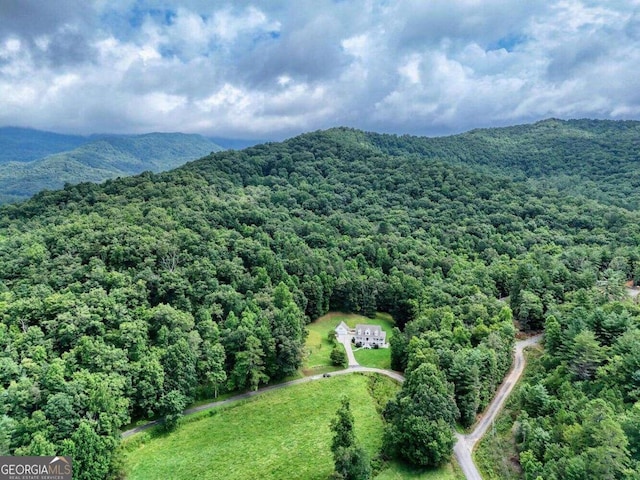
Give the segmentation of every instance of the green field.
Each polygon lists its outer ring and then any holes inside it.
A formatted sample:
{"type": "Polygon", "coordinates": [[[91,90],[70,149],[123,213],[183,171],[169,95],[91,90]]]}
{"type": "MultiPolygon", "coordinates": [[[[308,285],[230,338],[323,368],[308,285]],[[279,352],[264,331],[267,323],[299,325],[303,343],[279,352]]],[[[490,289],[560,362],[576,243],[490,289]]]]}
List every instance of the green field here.
{"type": "Polygon", "coordinates": [[[422,469],[409,466],[396,462],[392,462],[388,468],[375,477],[375,480],[464,480],[465,477],[459,469],[454,468],[452,464],[447,464],[437,469],[422,469]]]}
{"type": "MultiPolygon", "coordinates": [[[[198,420],[186,422],[173,433],[166,435],[141,434],[133,438],[126,454],[125,467],[128,479],[155,479],[159,478],[186,479],[284,479],[293,478],[326,479],[332,470],[333,464],[330,450],[331,434],[328,424],[338,408],[341,395],[346,394],[351,402],[357,436],[370,454],[375,454],[380,449],[383,424],[369,389],[370,378],[360,373],[333,377],[269,392],[247,401],[209,413],[200,414],[198,420]]],[[[394,383],[385,377],[383,382],[394,383]]]]}
{"type": "MultiPolygon", "coordinates": [[[[387,333],[387,342],[391,335],[393,326],[393,320],[389,314],[378,313],[374,319],[358,315],[338,312],[330,312],[307,326],[309,333],[305,344],[309,354],[304,364],[304,370],[306,374],[310,374],[330,370],[331,366],[329,356],[333,346],[328,339],[328,333],[333,330],[342,320],[352,328],[359,323],[373,324],[381,326],[387,333]]],[[[390,369],[390,349],[361,349],[354,352],[356,360],[363,366],[390,369]]]]}
{"type": "MultiPolygon", "coordinates": [[[[387,377],[375,375],[352,374],[333,377],[269,392],[233,405],[204,412],[185,418],[177,430],[169,435],[152,431],[133,436],[124,443],[124,466],[127,480],[169,478],[176,480],[207,479],[239,480],[244,479],[326,479],[333,470],[333,462],[330,450],[331,435],[329,424],[339,405],[340,398],[344,393],[350,398],[358,439],[372,457],[378,452],[381,445],[383,426],[379,410],[400,387],[387,377]]],[[[380,480],[416,479],[421,480],[455,480],[459,477],[450,463],[436,470],[415,469],[393,461],[375,479],[380,480]]]]}

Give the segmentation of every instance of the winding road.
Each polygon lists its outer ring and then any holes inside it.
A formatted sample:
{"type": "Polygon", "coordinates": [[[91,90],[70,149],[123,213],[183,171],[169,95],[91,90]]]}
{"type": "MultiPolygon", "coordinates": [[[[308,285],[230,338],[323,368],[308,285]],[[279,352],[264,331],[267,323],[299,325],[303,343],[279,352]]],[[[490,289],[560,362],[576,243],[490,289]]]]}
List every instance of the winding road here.
{"type": "MultiPolygon", "coordinates": [[[[256,391],[247,392],[233,396],[223,400],[212,402],[188,409],[184,411],[184,415],[190,415],[205,410],[226,405],[267,392],[309,382],[323,379],[325,374],[318,374],[283,383],[264,387],[256,391]]],[[[400,382],[404,382],[404,377],[401,373],[393,371],[356,365],[343,370],[335,371],[330,373],[330,376],[347,374],[359,372],[368,372],[382,374],[400,382]]],[[[150,428],[160,423],[160,420],[155,420],[128,430],[123,432],[120,436],[124,439],[150,428]]]]}
{"type": "Polygon", "coordinates": [[[525,366],[524,353],[524,348],[538,344],[543,335],[537,335],[515,343],[515,359],[511,370],[505,378],[498,390],[494,398],[487,408],[471,433],[465,435],[456,432],[457,441],[454,447],[454,454],[467,480],[481,480],[482,478],[472,458],[472,453],[475,446],[484,435],[489,427],[493,422],[522,374],[525,366]]]}
{"type": "MultiPolygon", "coordinates": [[[[523,350],[527,347],[537,344],[542,336],[538,335],[515,343],[515,357],[513,367],[498,390],[494,398],[471,433],[465,435],[456,433],[457,442],[454,447],[454,454],[467,480],[481,480],[481,476],[472,459],[472,451],[494,420],[523,372],[525,364],[523,350]]],[[[269,386],[257,390],[236,395],[223,400],[212,402],[185,410],[183,415],[188,415],[212,408],[222,406],[258,395],[263,393],[313,381],[321,380],[325,374],[319,374],[269,386]]],[[[401,383],[404,382],[404,377],[401,373],[389,370],[359,366],[356,362],[351,349],[350,338],[342,342],[345,346],[350,364],[348,368],[330,373],[329,375],[341,375],[359,372],[368,372],[381,374],[391,378],[401,383]]],[[[160,421],[156,420],[123,432],[121,437],[124,439],[157,425],[160,421]]]]}

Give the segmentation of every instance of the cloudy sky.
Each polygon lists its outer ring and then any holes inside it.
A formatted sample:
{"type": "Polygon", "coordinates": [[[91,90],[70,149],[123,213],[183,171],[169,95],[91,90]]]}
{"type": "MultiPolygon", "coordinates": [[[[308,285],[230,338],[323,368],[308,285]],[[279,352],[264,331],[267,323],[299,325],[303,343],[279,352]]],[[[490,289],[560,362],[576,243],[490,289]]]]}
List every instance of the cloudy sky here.
{"type": "Polygon", "coordinates": [[[178,131],[237,138],[279,139],[309,130],[345,125],[373,131],[433,135],[464,131],[472,128],[525,123],[549,117],[576,118],[640,119],[640,0],[279,0],[246,1],[176,0],[0,0],[0,125],[26,126],[68,133],[178,131]]]}

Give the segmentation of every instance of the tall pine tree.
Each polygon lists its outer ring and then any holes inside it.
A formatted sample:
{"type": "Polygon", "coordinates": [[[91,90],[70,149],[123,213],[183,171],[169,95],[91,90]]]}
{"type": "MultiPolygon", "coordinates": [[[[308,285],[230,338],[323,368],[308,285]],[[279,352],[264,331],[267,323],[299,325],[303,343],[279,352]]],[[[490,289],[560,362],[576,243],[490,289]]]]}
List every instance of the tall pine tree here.
{"type": "Polygon", "coordinates": [[[371,474],[370,463],[366,453],[356,440],[354,429],[354,419],[350,409],[349,399],[346,397],[342,397],[340,406],[336,414],[330,425],[331,430],[334,434],[331,448],[333,453],[335,465],[334,479],[347,480],[365,480],[370,478],[371,474]]]}

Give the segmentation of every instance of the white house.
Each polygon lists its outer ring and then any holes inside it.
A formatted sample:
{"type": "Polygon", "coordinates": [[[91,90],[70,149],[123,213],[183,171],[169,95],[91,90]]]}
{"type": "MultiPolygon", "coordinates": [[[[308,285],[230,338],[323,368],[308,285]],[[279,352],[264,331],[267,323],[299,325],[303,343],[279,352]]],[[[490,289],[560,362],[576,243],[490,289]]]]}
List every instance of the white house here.
{"type": "Polygon", "coordinates": [[[335,331],[338,337],[345,335],[351,334],[354,332],[345,324],[343,320],[336,328],[335,331]]]}
{"type": "Polygon", "coordinates": [[[358,324],[355,329],[354,336],[354,340],[355,344],[366,348],[376,347],[386,347],[386,333],[379,325],[358,324]]]}

